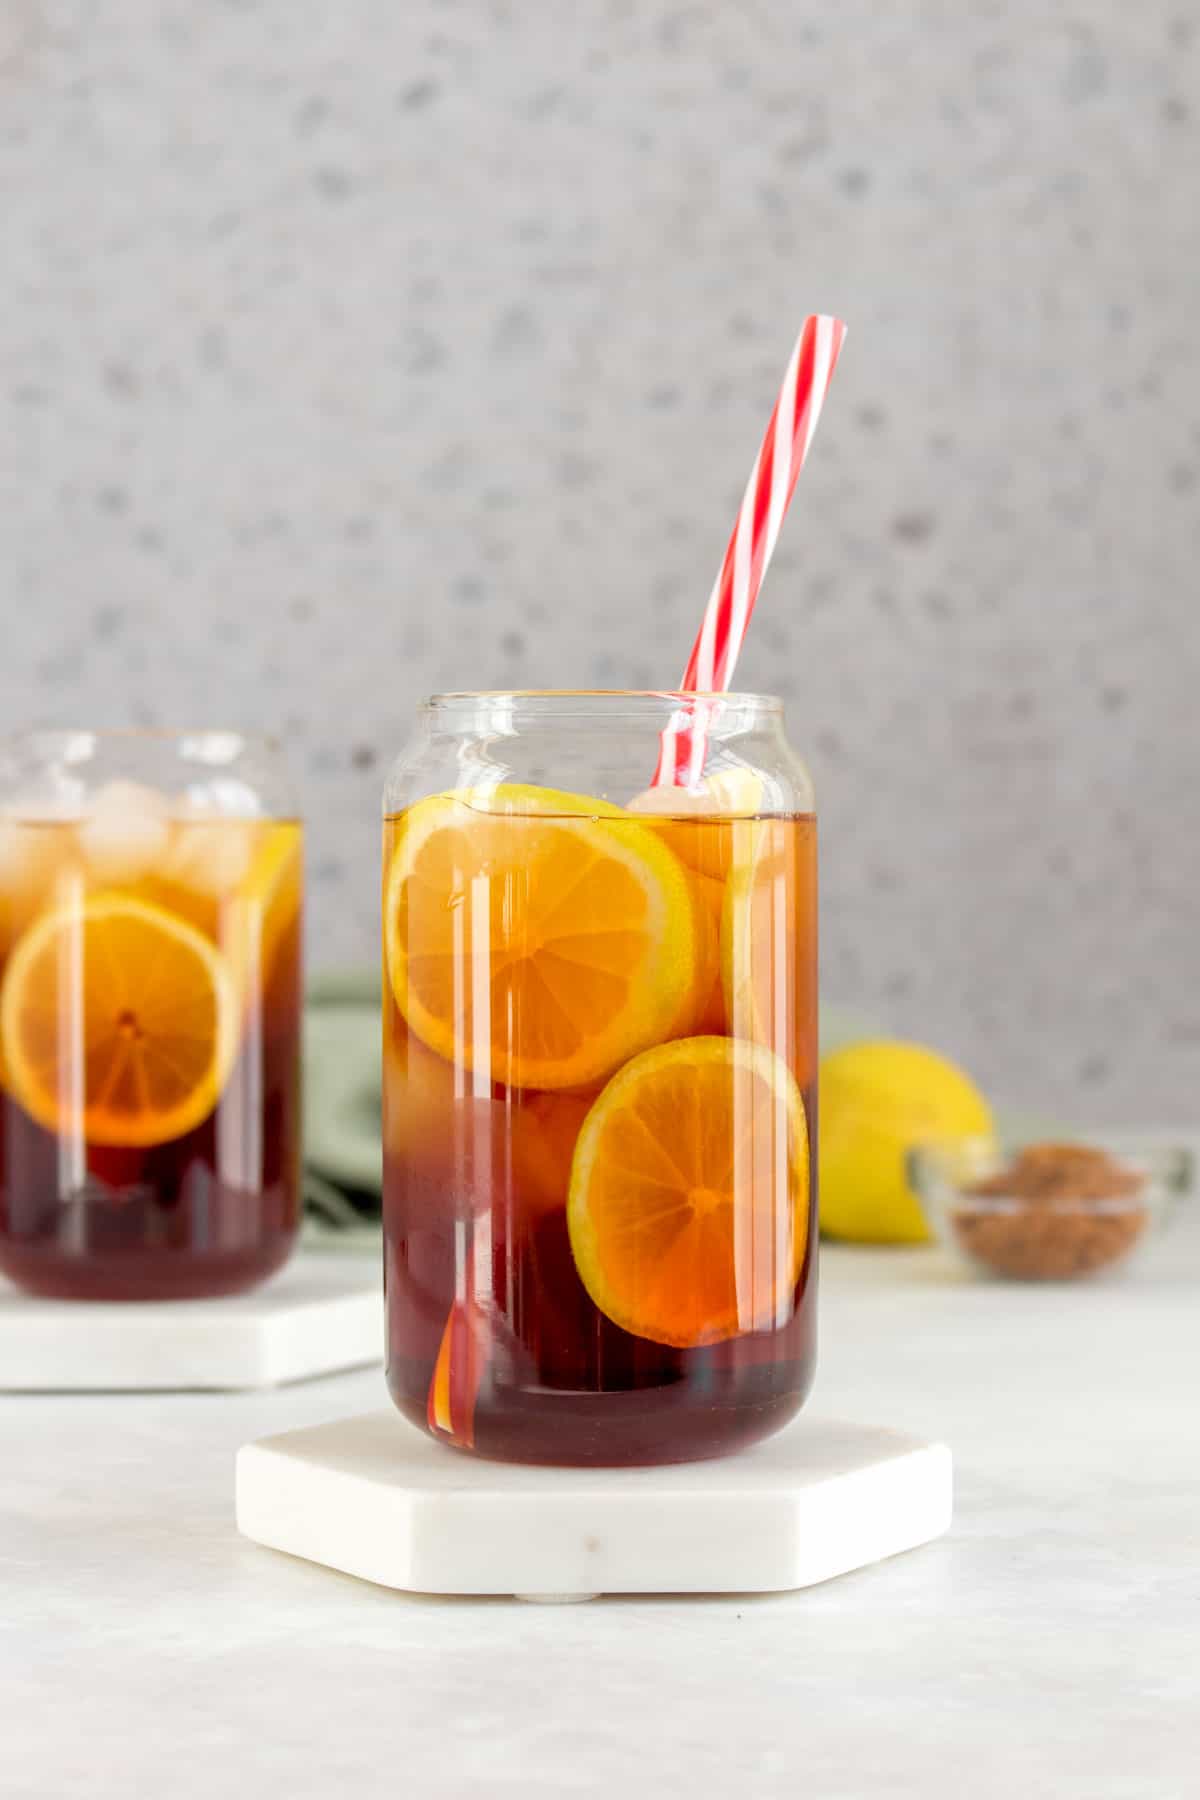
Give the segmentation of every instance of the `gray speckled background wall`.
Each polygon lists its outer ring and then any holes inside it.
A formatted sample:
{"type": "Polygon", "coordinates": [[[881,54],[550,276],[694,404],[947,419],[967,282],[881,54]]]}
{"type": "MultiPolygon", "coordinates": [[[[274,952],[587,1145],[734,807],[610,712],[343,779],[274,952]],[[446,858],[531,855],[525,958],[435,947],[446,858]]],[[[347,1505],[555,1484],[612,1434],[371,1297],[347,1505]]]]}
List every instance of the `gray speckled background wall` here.
{"type": "Polygon", "coordinates": [[[417,696],[440,685],[661,684],[677,677],[800,314],[815,306],[843,312],[853,334],[740,671],[744,685],[781,688],[818,780],[824,820],[824,967],[827,998],[961,1055],[999,1093],[1129,1120],[1195,1119],[1200,1103],[1197,552],[1200,548],[1200,29],[1192,0],[913,0],[913,4],[671,4],[664,0],[358,0],[320,9],[279,0],[0,0],[0,568],[3,723],[216,719],[279,728],[289,741],[311,827],[314,962],[359,958],[375,945],[377,789],[417,696]]]}

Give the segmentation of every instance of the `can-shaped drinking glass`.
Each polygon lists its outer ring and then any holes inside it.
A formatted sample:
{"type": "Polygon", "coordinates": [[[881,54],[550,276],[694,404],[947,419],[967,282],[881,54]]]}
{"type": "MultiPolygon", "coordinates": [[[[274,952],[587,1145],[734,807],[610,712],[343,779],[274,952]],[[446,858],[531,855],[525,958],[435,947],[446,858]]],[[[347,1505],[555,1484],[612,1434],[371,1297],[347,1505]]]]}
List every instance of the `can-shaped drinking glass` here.
{"type": "Polygon", "coordinates": [[[816,830],[810,777],[786,741],[780,701],[747,693],[708,697],[601,691],[440,695],[427,703],[386,787],[383,849],[384,1211],[388,1383],[399,1410],[449,1445],[503,1461],[616,1465],[678,1462],[730,1452],[778,1430],[799,1409],[813,1377],[816,1282],[816,830]],[[703,733],[690,787],[654,785],[662,733],[703,733]]]}
{"type": "Polygon", "coordinates": [[[297,1235],[300,1200],[301,831],[277,754],[270,745],[229,731],[70,731],[31,733],[0,744],[0,1271],[32,1293],[63,1298],[137,1300],[225,1295],[253,1286],[285,1262],[297,1235]]]}

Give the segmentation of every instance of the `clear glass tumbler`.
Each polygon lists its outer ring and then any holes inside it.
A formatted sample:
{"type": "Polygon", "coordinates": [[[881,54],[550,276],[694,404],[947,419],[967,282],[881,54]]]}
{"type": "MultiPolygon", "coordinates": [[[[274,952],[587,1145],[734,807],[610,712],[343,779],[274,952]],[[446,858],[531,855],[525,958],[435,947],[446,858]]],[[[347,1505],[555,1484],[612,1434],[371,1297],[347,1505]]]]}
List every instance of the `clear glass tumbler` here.
{"type": "Polygon", "coordinates": [[[284,1263],[296,1239],[300,1207],[301,829],[273,746],[227,732],[61,732],[30,733],[0,745],[0,1271],[30,1292],[66,1298],[126,1300],[227,1294],[255,1285],[284,1263]]]}
{"type": "Polygon", "coordinates": [[[384,810],[384,1218],[389,1387],[400,1411],[450,1445],[502,1460],[573,1464],[661,1463],[724,1454],[779,1429],[800,1407],[812,1379],[815,1344],[816,831],[811,780],[785,739],[780,701],[742,693],[706,699],[704,776],[690,790],[650,788],[660,737],[688,702],[674,694],[521,692],[440,696],[428,702],[387,783],[384,810]]]}

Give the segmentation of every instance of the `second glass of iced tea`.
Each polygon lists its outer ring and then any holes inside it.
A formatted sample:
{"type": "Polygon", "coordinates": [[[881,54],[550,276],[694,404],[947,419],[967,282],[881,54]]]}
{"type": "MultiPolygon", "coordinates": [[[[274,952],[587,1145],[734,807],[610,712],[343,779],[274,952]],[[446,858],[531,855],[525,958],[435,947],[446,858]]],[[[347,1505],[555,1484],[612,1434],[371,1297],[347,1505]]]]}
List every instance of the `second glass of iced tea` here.
{"type": "Polygon", "coordinates": [[[498,1459],[561,1464],[654,1464],[724,1454],[777,1430],[798,1410],[811,1382],[815,1349],[816,832],[810,779],[785,740],[779,701],[734,693],[705,700],[705,773],[689,790],[648,788],[660,733],[688,702],[678,695],[597,692],[447,695],[430,701],[387,786],[384,829],[384,1214],[389,1386],[400,1411],[448,1444],[498,1459]]]}
{"type": "Polygon", "coordinates": [[[301,835],[272,747],[228,732],[67,732],[34,733],[0,746],[0,1271],[31,1292],[65,1298],[138,1300],[222,1295],[252,1286],[283,1264],[297,1236],[300,1200],[301,835]]]}

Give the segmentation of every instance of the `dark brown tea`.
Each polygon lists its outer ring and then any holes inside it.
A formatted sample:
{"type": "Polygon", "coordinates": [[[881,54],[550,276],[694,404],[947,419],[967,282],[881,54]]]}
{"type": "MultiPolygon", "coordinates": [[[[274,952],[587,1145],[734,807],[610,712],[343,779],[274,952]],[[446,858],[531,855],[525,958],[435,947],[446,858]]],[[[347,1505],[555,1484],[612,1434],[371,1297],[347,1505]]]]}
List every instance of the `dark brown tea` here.
{"type": "Polygon", "coordinates": [[[460,792],[423,801],[385,822],[384,1209],[389,1388],[402,1412],[446,1443],[499,1459],[548,1463],[653,1464],[723,1454],[771,1433],[799,1409],[810,1381],[815,1345],[816,836],[812,817],[642,817],[595,800],[533,788],[499,788],[479,802],[460,792]]]}
{"type": "Polygon", "coordinates": [[[144,1299],[225,1294],[252,1286],[283,1264],[295,1240],[299,1216],[302,831],[297,823],[228,818],[170,818],[144,805],[123,818],[113,810],[80,822],[0,819],[0,1271],[31,1292],[70,1299],[144,1299]]]}

